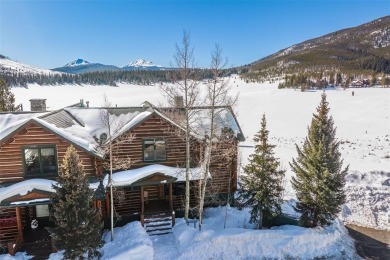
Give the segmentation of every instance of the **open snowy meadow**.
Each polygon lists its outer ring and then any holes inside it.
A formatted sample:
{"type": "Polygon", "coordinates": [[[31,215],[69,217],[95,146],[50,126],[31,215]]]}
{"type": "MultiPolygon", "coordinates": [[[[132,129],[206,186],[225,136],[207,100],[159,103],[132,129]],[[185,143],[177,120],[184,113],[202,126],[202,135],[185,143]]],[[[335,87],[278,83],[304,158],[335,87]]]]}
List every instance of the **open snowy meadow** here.
{"type": "MultiPolygon", "coordinates": [[[[166,259],[252,259],[262,256],[266,258],[313,258],[320,257],[341,259],[355,258],[353,244],[341,222],[337,220],[332,226],[326,228],[308,229],[292,226],[285,226],[264,230],[251,230],[248,212],[229,208],[227,229],[223,229],[223,219],[226,208],[210,209],[206,212],[204,229],[201,233],[179,219],[171,235],[149,237],[137,221],[116,229],[116,240],[105,245],[102,249],[103,259],[153,259],[154,255],[166,259]]],[[[380,229],[390,230],[390,88],[376,88],[346,89],[330,88],[326,90],[327,98],[337,131],[336,136],[341,141],[340,150],[345,166],[349,165],[349,173],[347,177],[347,201],[340,215],[340,220],[348,223],[380,229]]],[[[277,89],[278,83],[267,84],[246,83],[237,76],[231,76],[232,94],[239,93],[239,100],[235,110],[246,139],[240,146],[241,156],[239,174],[244,174],[242,168],[247,162],[247,158],[253,151],[253,136],[260,128],[260,117],[265,113],[270,134],[270,142],[276,146],[275,155],[280,159],[282,167],[286,170],[286,190],[285,199],[291,201],[295,196],[289,181],[293,174],[288,163],[296,156],[295,144],[302,146],[313,113],[320,102],[322,90],[301,92],[293,89],[277,89]]],[[[46,98],[49,111],[76,103],[81,99],[89,101],[90,106],[102,106],[104,93],[114,106],[139,106],[146,100],[156,105],[165,103],[158,86],[142,86],[118,83],[118,87],[77,85],[49,86],[30,85],[28,89],[24,88],[12,88],[17,104],[22,103],[25,110],[29,110],[29,98],[46,98]]],[[[52,259],[62,258],[60,254],[53,255],[52,259]]],[[[17,257],[24,258],[23,254],[19,253],[17,257]]],[[[284,208],[289,208],[287,203],[284,208]]]]}

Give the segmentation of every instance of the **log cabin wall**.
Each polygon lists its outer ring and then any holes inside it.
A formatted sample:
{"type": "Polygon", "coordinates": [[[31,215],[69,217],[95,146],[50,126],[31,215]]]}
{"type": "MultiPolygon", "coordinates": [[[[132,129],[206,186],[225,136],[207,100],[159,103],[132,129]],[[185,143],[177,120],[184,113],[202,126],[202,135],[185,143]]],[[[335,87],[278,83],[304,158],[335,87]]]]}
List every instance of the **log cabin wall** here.
{"type": "Polygon", "coordinates": [[[8,242],[14,241],[18,234],[17,220],[16,216],[16,212],[15,208],[4,208],[0,209],[0,247],[6,248],[8,242]]]}
{"type": "MultiPolygon", "coordinates": [[[[35,123],[31,123],[0,145],[0,182],[12,182],[24,180],[22,152],[22,146],[31,145],[56,145],[57,155],[57,160],[59,171],[67,148],[72,144],[35,123]]],[[[85,173],[89,176],[96,176],[96,171],[100,166],[97,164],[98,160],[86,152],[76,147],[76,150],[81,160],[85,173]]],[[[51,179],[55,179],[55,177],[51,177],[51,179]]]]}
{"type": "MultiPolygon", "coordinates": [[[[131,159],[131,165],[117,170],[132,169],[138,168],[153,164],[161,164],[173,167],[185,167],[185,154],[186,148],[184,136],[177,133],[178,131],[176,127],[163,119],[155,115],[140,124],[125,135],[134,137],[131,142],[114,141],[113,146],[113,158],[127,159],[131,159]],[[162,161],[157,161],[143,162],[143,140],[150,138],[161,138],[165,140],[166,150],[166,160],[162,161]]],[[[199,143],[195,140],[191,142],[191,167],[195,167],[198,166],[199,158],[199,143]]],[[[104,168],[108,170],[109,160],[109,156],[107,156],[104,164],[105,164],[104,168]]]]}
{"type": "Polygon", "coordinates": [[[238,149],[238,143],[235,139],[234,141],[220,142],[222,143],[217,144],[212,153],[210,168],[210,172],[212,177],[209,183],[209,193],[229,193],[229,180],[230,182],[230,192],[234,192],[236,190],[237,180],[237,171],[238,149]]]}

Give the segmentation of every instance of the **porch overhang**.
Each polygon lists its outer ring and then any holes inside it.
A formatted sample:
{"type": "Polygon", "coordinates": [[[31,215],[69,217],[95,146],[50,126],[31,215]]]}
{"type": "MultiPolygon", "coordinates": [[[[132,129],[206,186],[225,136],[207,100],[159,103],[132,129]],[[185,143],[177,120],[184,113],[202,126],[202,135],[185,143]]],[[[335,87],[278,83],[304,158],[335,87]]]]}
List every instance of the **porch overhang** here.
{"type": "MultiPolygon", "coordinates": [[[[154,164],[139,168],[117,172],[112,174],[112,183],[113,187],[139,186],[146,185],[151,185],[168,183],[186,181],[186,168],[172,167],[158,164],[154,164]]],[[[201,179],[202,175],[201,168],[190,168],[189,176],[189,180],[193,181],[201,179]]],[[[104,184],[107,188],[108,185],[109,175],[107,174],[104,179],[104,184]]],[[[208,178],[211,176],[208,172],[208,178]]]]}
{"type": "Polygon", "coordinates": [[[157,185],[161,184],[172,183],[176,181],[177,179],[177,178],[167,175],[166,175],[162,173],[159,172],[152,174],[133,183],[130,185],[135,187],[138,186],[157,185]]]}

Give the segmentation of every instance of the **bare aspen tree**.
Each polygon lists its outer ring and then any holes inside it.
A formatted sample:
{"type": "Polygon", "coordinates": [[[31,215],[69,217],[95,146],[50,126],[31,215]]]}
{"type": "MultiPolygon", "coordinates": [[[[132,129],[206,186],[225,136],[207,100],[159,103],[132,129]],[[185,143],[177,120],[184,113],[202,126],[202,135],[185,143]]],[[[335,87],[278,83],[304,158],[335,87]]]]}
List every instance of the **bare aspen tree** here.
{"type": "Polygon", "coordinates": [[[130,157],[113,156],[113,149],[119,149],[121,143],[129,143],[133,140],[134,136],[130,134],[122,133],[120,132],[125,122],[118,122],[118,119],[114,116],[114,112],[108,99],[106,95],[104,95],[103,100],[103,105],[100,111],[100,119],[102,126],[106,129],[107,133],[107,140],[103,143],[101,143],[101,148],[104,150],[105,154],[109,153],[109,162],[103,162],[103,168],[105,169],[109,168],[109,172],[108,185],[110,189],[110,221],[111,241],[115,240],[114,239],[114,212],[113,189],[113,185],[112,176],[113,170],[124,169],[129,169],[132,163],[130,157]]]}
{"type": "Polygon", "coordinates": [[[199,95],[197,71],[195,67],[195,63],[193,53],[193,48],[191,47],[190,34],[186,31],[184,31],[182,40],[180,44],[176,44],[176,50],[174,55],[175,65],[177,69],[173,73],[173,77],[174,85],[162,85],[161,88],[163,94],[166,98],[169,104],[175,107],[182,109],[184,113],[183,120],[178,122],[185,131],[185,141],[186,145],[185,160],[185,165],[186,171],[185,175],[186,179],[185,197],[185,218],[188,218],[190,206],[190,163],[191,159],[190,155],[191,135],[191,120],[196,111],[190,109],[196,105],[197,105],[199,95]]]}
{"type": "MultiPolygon", "coordinates": [[[[223,137],[222,133],[222,129],[226,122],[217,122],[217,117],[220,119],[219,113],[223,113],[227,110],[219,108],[233,106],[237,99],[237,96],[230,96],[231,86],[229,85],[229,81],[223,74],[227,64],[227,59],[222,57],[222,49],[217,43],[211,57],[211,62],[210,69],[212,76],[212,78],[206,86],[206,101],[207,107],[209,107],[206,120],[209,124],[205,138],[204,147],[204,153],[201,164],[202,170],[202,177],[199,184],[199,229],[201,229],[203,212],[206,193],[206,189],[208,177],[210,170],[211,160],[213,155],[213,151],[218,147],[220,142],[224,142],[221,137],[223,137]]],[[[229,188],[230,190],[230,183],[229,188]]]]}

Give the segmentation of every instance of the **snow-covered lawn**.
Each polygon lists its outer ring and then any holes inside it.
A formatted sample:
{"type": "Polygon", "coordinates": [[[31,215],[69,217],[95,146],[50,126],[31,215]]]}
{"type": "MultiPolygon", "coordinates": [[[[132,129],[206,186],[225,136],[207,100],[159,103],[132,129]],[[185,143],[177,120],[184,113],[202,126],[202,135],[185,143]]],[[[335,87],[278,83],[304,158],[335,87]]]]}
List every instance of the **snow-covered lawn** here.
{"type": "MultiPolygon", "coordinates": [[[[184,259],[188,260],[211,259],[230,259],[234,260],[241,259],[284,259],[288,258],[311,259],[317,258],[340,259],[358,259],[359,257],[355,254],[353,242],[348,233],[340,221],[335,221],[333,225],[326,228],[309,229],[287,225],[264,230],[254,230],[253,225],[248,223],[249,217],[249,210],[240,211],[235,208],[228,209],[226,229],[223,228],[224,222],[225,207],[206,209],[204,223],[201,231],[191,225],[187,226],[183,218],[178,219],[172,234],[149,237],[138,221],[130,223],[121,228],[115,228],[115,240],[110,243],[110,233],[106,232],[104,236],[105,244],[101,251],[103,259],[137,259],[150,260],[184,259]]],[[[50,260],[61,259],[62,253],[51,254],[50,260]]]]}
{"type": "Polygon", "coordinates": [[[248,211],[239,211],[232,207],[228,212],[228,219],[227,228],[223,230],[224,207],[207,210],[204,224],[201,232],[193,228],[186,225],[184,220],[180,219],[174,229],[174,234],[178,243],[179,253],[178,259],[280,259],[311,259],[318,258],[341,259],[354,259],[358,258],[354,252],[354,247],[352,239],[348,236],[348,232],[338,220],[331,226],[324,229],[320,228],[310,229],[295,226],[287,225],[272,228],[268,230],[253,230],[248,222],[249,216],[248,211]]]}

